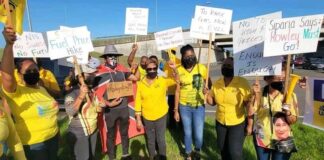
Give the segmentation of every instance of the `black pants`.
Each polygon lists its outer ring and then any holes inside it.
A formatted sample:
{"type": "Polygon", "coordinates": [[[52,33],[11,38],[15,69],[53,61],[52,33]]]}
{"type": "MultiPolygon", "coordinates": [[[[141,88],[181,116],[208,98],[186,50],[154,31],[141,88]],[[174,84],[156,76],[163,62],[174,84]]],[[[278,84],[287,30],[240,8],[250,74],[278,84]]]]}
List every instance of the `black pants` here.
{"type": "Polygon", "coordinates": [[[57,135],[50,139],[43,142],[31,145],[25,145],[23,146],[27,160],[56,160],[58,159],[57,155],[59,144],[58,146],[59,134],[57,134],[57,135]]]}
{"type": "Polygon", "coordinates": [[[88,136],[77,137],[74,133],[70,132],[68,134],[70,145],[74,152],[74,156],[76,160],[94,160],[95,156],[95,152],[97,139],[98,131],[95,131],[94,133],[88,136]]]}
{"type": "Polygon", "coordinates": [[[244,133],[245,129],[245,122],[242,123],[237,125],[231,126],[227,126],[223,125],[216,121],[217,142],[217,144],[221,152],[222,160],[239,160],[243,159],[243,146],[245,135],[244,133]]]}
{"type": "Polygon", "coordinates": [[[150,159],[151,159],[155,156],[156,150],[156,141],[157,143],[158,151],[157,151],[160,156],[165,157],[166,157],[166,148],[165,135],[166,127],[167,115],[164,115],[164,116],[154,121],[146,120],[144,117],[143,119],[145,130],[146,135],[147,139],[147,143],[150,159]]]}
{"type": "Polygon", "coordinates": [[[128,155],[129,151],[129,140],[128,136],[129,120],[129,111],[127,106],[126,108],[116,109],[112,109],[108,111],[105,112],[105,119],[107,126],[108,131],[107,135],[107,139],[108,155],[110,160],[115,159],[116,157],[116,147],[115,143],[116,133],[117,126],[118,126],[120,133],[121,136],[122,150],[123,155],[128,155]]]}

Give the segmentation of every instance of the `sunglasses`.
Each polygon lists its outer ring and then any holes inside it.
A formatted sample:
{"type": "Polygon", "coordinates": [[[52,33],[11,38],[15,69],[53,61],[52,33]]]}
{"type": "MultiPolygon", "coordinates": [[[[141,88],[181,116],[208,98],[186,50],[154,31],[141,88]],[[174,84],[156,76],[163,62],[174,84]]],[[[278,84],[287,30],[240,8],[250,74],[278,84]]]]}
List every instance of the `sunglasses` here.
{"type": "Polygon", "coordinates": [[[157,69],[157,67],[153,67],[155,68],[146,68],[146,71],[156,71],[157,69]]]}

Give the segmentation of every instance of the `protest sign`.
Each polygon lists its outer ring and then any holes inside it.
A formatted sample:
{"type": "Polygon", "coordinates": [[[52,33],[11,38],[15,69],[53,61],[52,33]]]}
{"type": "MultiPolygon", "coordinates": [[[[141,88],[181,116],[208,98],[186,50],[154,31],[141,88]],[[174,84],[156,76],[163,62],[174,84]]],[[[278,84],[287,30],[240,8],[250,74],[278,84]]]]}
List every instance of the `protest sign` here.
{"type": "Polygon", "coordinates": [[[268,20],[266,24],[265,38],[264,51],[264,56],[267,57],[280,55],[295,54],[305,53],[316,52],[322,23],[323,19],[323,15],[312,15],[310,16],[306,16],[289,18],[268,20]]]}
{"type": "Polygon", "coordinates": [[[263,57],[264,40],[265,26],[268,19],[274,19],[281,18],[282,16],[281,12],[277,12],[269,14],[260,16],[233,22],[233,45],[234,67],[234,75],[239,76],[253,76],[276,75],[281,75],[281,64],[282,60],[280,56],[270,57],[263,57]]]}
{"type": "Polygon", "coordinates": [[[307,77],[306,94],[306,104],[303,123],[312,127],[320,129],[324,131],[324,78],[307,77]]]}
{"type": "Polygon", "coordinates": [[[51,60],[56,59],[74,56],[74,55],[78,55],[86,53],[93,50],[92,42],[90,36],[90,32],[76,29],[76,30],[72,29],[68,30],[61,30],[51,31],[47,32],[47,39],[48,49],[51,60]]]}
{"type": "Polygon", "coordinates": [[[20,36],[21,35],[17,35],[17,39],[15,42],[13,47],[14,57],[19,58],[25,58],[40,57],[42,58],[49,57],[46,44],[42,33],[30,32],[22,32],[24,33],[20,36]]]}
{"type": "Polygon", "coordinates": [[[208,7],[202,6],[196,6],[195,11],[195,15],[194,19],[196,19],[198,23],[202,24],[199,26],[204,26],[202,31],[205,32],[210,33],[229,34],[230,30],[232,15],[232,10],[217,8],[208,7]]]}
{"type": "Polygon", "coordinates": [[[159,51],[176,47],[180,45],[183,45],[184,43],[182,28],[183,27],[178,27],[176,28],[170,29],[154,33],[155,39],[156,45],[157,43],[157,48],[159,51]]]}
{"type": "Polygon", "coordinates": [[[127,8],[126,11],[126,15],[125,30],[125,34],[146,35],[147,35],[148,21],[148,16],[149,10],[146,8],[127,8]]]}
{"type": "MultiPolygon", "coordinates": [[[[209,34],[210,32],[208,30],[208,23],[207,25],[204,23],[200,23],[197,19],[193,18],[191,22],[190,32],[190,36],[191,38],[195,38],[205,40],[209,40],[209,34]]],[[[212,39],[215,39],[215,34],[211,34],[213,35],[212,39]]]]}
{"type": "Polygon", "coordinates": [[[127,96],[132,96],[134,94],[133,91],[133,85],[131,81],[123,81],[121,82],[111,82],[107,84],[107,97],[109,100],[117,98],[121,98],[127,96]]]}

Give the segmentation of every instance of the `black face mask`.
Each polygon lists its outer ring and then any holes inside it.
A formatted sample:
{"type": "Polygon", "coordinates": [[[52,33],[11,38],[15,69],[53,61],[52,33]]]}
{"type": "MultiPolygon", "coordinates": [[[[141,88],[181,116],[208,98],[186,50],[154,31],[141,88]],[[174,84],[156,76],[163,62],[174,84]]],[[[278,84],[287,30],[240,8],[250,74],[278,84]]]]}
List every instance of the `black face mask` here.
{"type": "Polygon", "coordinates": [[[181,63],[184,67],[185,68],[187,69],[192,67],[197,63],[197,59],[196,56],[187,56],[189,57],[185,57],[181,59],[181,63]]]}
{"type": "Polygon", "coordinates": [[[223,76],[226,77],[233,77],[234,75],[234,69],[232,68],[222,67],[221,71],[223,76]]]}
{"type": "Polygon", "coordinates": [[[147,72],[147,76],[149,79],[153,79],[157,77],[157,71],[152,71],[154,72],[147,72]]]}
{"type": "Polygon", "coordinates": [[[39,72],[29,72],[31,73],[27,73],[23,74],[23,78],[26,84],[29,85],[35,85],[39,82],[40,78],[40,76],[39,72]]]}
{"type": "Polygon", "coordinates": [[[278,82],[274,82],[270,83],[270,87],[281,92],[283,91],[284,87],[284,83],[280,81],[278,82]]]}

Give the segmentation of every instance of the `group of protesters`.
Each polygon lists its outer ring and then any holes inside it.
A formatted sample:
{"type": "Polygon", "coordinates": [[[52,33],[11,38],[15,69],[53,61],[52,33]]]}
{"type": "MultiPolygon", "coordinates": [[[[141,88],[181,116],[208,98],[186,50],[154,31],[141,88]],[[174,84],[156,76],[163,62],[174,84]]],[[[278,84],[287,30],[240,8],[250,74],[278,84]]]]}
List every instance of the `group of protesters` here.
{"type": "MultiPolygon", "coordinates": [[[[284,95],[285,66],[281,75],[263,77],[266,84],[263,88],[257,81],[251,86],[245,78],[234,76],[233,58],[229,57],[224,60],[221,69],[222,76],[213,83],[208,76],[206,67],[198,62],[193,46],[185,45],[180,49],[181,59],[176,59],[176,49],[168,49],[169,61],[161,67],[158,58],[154,56],[142,56],[138,64],[135,60],[135,55],[138,49],[138,44],[133,44],[128,60],[129,67],[124,66],[117,61],[120,54],[114,45],[107,45],[101,57],[104,61],[101,65],[91,64],[83,65],[70,70],[70,73],[64,81],[64,103],[66,112],[69,118],[68,135],[75,159],[80,160],[95,159],[97,140],[99,129],[103,124],[106,129],[106,135],[99,135],[107,138],[105,142],[107,153],[110,160],[116,159],[116,147],[115,143],[118,129],[121,137],[122,153],[122,159],[133,159],[129,151],[129,103],[134,100],[136,126],[138,130],[145,130],[146,140],[149,159],[167,159],[167,145],[165,139],[167,122],[174,127],[177,122],[182,123],[183,139],[185,151],[184,155],[185,159],[201,159],[201,153],[203,142],[206,104],[217,105],[215,120],[216,126],[217,139],[211,139],[219,149],[222,159],[238,160],[243,158],[243,145],[246,135],[253,135],[254,144],[258,159],[263,160],[273,159],[278,160],[287,160],[295,149],[283,153],[273,148],[272,143],[273,133],[277,138],[284,139],[293,138],[289,127],[297,121],[298,111],[298,104],[295,94],[291,95],[291,101],[283,103],[284,95]],[[135,99],[131,96],[110,98],[107,92],[107,83],[131,81],[136,85],[135,99]]],[[[6,159],[8,148],[13,158],[19,160],[55,160],[59,149],[58,104],[55,98],[60,97],[61,93],[54,76],[51,72],[41,67],[32,59],[13,60],[13,45],[16,39],[15,33],[11,27],[5,27],[3,34],[6,42],[1,65],[1,96],[3,105],[0,109],[0,159],[6,159]]]]}

